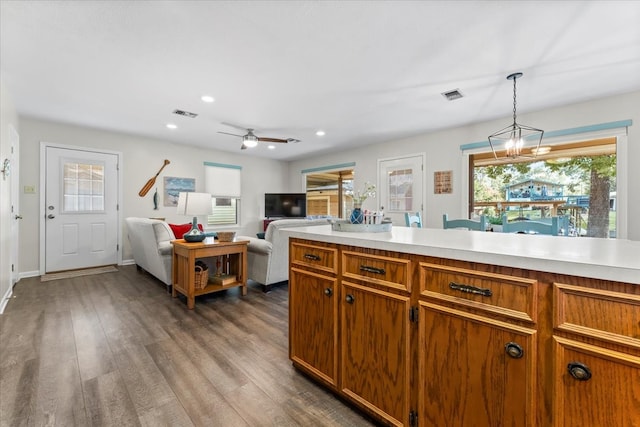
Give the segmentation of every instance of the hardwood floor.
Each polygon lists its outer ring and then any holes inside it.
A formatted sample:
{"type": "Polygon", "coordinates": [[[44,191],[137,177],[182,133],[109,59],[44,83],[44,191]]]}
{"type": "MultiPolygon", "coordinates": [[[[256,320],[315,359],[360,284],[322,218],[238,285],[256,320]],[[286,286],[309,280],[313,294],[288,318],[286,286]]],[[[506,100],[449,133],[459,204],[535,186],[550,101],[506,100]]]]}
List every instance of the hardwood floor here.
{"type": "Polygon", "coordinates": [[[288,298],[286,286],[275,287],[266,295],[256,283],[250,283],[248,296],[242,297],[238,288],[197,298],[194,311],[187,310],[184,298],[172,299],[161,282],[131,266],[121,266],[118,272],[43,282],[38,278],[22,279],[14,289],[14,295],[0,319],[0,426],[369,426],[373,424],[293,369],[288,358],[288,298]]]}

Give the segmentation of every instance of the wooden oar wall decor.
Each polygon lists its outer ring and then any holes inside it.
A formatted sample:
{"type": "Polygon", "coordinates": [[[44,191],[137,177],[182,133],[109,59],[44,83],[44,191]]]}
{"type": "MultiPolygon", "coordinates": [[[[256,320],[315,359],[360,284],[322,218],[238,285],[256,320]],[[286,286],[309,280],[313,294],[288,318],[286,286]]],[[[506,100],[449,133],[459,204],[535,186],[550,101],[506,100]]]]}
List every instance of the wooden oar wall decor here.
{"type": "Polygon", "coordinates": [[[169,160],[165,159],[163,165],[160,169],[156,174],[156,175],[147,181],[147,182],[140,191],[139,194],[140,197],[144,197],[153,186],[154,186],[156,179],[161,172],[170,162],[169,160]]]}

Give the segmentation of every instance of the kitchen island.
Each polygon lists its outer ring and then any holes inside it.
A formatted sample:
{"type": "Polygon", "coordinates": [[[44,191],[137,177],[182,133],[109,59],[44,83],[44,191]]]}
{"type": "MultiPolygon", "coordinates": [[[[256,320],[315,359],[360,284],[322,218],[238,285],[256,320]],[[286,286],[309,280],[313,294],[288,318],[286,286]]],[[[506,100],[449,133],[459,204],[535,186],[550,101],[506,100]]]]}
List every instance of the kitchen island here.
{"type": "Polygon", "coordinates": [[[385,425],[455,426],[484,425],[552,426],[640,425],[640,242],[633,241],[398,227],[383,233],[355,233],[334,231],[327,225],[286,230],[290,238],[290,357],[294,366],[385,425]]]}

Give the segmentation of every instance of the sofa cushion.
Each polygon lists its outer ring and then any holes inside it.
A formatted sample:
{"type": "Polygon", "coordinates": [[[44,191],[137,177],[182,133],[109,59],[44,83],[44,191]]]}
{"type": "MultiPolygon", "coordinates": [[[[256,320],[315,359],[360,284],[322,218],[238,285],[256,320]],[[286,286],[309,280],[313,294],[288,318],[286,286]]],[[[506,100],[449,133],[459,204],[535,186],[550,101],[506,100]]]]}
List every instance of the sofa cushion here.
{"type": "MultiPolygon", "coordinates": [[[[187,223],[185,224],[169,224],[170,227],[173,232],[176,239],[182,239],[185,233],[189,232],[190,231],[192,227],[192,223],[187,223]]],[[[201,224],[198,224],[198,228],[203,232],[203,228],[201,224]]]]}

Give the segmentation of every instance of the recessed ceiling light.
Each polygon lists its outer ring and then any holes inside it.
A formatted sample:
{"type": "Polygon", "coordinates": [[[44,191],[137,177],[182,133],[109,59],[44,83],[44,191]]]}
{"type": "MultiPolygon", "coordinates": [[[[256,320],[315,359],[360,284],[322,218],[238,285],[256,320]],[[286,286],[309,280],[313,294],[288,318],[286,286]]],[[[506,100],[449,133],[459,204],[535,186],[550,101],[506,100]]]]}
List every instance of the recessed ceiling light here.
{"type": "Polygon", "coordinates": [[[323,136],[325,135],[325,131],[321,130],[318,130],[316,133],[317,136],[323,136]]]}
{"type": "Polygon", "coordinates": [[[166,127],[170,129],[177,129],[177,125],[176,125],[172,123],[168,123],[167,125],[166,123],[166,127]]]}
{"type": "Polygon", "coordinates": [[[206,103],[212,103],[216,100],[211,96],[207,95],[203,95],[201,98],[202,101],[206,103]]]}
{"type": "Polygon", "coordinates": [[[270,145],[269,144],[268,149],[271,149],[272,150],[276,148],[274,145],[270,145]]]}

